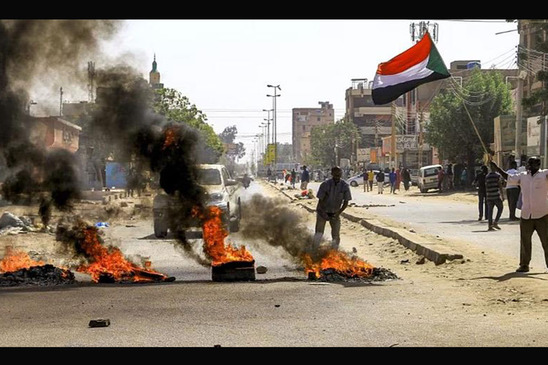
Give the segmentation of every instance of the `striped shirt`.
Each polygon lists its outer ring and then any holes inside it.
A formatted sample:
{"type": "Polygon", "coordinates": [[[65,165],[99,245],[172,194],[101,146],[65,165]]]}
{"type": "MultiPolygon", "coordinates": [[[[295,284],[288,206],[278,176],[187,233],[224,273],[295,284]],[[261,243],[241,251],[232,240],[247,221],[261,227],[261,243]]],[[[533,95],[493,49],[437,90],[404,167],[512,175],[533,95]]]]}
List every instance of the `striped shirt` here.
{"type": "Polygon", "coordinates": [[[490,172],[485,176],[486,198],[488,200],[494,200],[501,199],[501,189],[502,178],[500,174],[496,172],[490,172]]]}

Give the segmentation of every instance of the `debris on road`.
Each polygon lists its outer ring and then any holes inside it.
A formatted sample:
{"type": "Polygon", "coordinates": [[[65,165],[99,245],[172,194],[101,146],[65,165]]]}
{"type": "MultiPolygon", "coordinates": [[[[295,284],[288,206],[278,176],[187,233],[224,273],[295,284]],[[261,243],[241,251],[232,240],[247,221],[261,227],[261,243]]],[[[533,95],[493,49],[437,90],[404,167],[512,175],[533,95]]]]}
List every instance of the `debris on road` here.
{"type": "Polygon", "coordinates": [[[110,326],[110,320],[108,319],[98,319],[94,320],[90,320],[89,325],[89,327],[95,328],[98,327],[106,327],[110,326]]]}

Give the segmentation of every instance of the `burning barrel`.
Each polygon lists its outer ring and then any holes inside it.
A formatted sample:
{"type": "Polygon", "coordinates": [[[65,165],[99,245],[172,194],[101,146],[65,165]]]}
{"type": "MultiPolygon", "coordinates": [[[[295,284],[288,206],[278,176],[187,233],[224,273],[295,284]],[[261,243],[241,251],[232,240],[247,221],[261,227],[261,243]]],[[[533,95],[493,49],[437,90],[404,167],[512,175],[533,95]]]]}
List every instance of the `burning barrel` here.
{"type": "Polygon", "coordinates": [[[212,280],[216,282],[243,281],[255,281],[255,265],[254,267],[255,260],[251,261],[233,261],[217,264],[212,265],[212,280]]]}

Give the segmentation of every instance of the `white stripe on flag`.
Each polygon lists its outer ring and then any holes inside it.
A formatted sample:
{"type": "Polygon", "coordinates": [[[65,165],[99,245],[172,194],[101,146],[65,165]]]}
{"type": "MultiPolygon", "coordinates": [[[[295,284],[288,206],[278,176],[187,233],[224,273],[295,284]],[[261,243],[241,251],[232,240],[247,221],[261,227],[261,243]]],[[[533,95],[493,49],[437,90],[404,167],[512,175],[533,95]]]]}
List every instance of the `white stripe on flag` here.
{"type": "Polygon", "coordinates": [[[395,85],[414,80],[426,78],[435,72],[425,67],[428,63],[429,57],[426,58],[426,59],[410,68],[404,71],[397,74],[390,75],[386,75],[376,74],[373,81],[373,89],[386,87],[395,85]]]}

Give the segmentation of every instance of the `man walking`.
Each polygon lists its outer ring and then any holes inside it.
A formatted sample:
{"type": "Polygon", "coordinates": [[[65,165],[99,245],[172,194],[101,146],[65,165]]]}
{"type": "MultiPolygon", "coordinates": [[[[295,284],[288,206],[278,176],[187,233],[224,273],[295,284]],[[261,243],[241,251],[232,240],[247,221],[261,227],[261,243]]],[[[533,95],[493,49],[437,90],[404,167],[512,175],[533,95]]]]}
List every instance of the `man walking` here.
{"type": "Polygon", "coordinates": [[[351,191],[348,183],[341,179],[342,175],[342,171],[340,167],[336,166],[331,169],[332,178],[321,183],[317,193],[318,203],[316,209],[316,218],[315,233],[313,241],[313,247],[315,251],[319,248],[324,233],[326,222],[330,222],[332,240],[331,247],[333,249],[338,250],[340,242],[340,214],[347,208],[349,200],[351,200],[351,191]]]}
{"type": "Polygon", "coordinates": [[[542,245],[546,264],[548,264],[548,201],[547,197],[548,191],[548,169],[539,170],[541,162],[539,157],[531,157],[527,160],[526,171],[513,174],[509,174],[502,170],[492,160],[490,163],[502,176],[507,179],[507,183],[513,185],[520,185],[521,189],[522,203],[520,225],[520,263],[516,272],[528,272],[532,251],[532,234],[536,231],[542,245]]]}
{"type": "Polygon", "coordinates": [[[486,175],[485,180],[485,186],[486,198],[488,210],[487,209],[488,223],[488,230],[492,231],[495,229],[500,229],[498,222],[501,216],[503,210],[502,195],[502,178],[500,174],[496,172],[496,169],[491,165],[491,171],[486,175]],[[494,221],[493,216],[495,206],[497,208],[497,212],[494,221]]]}

